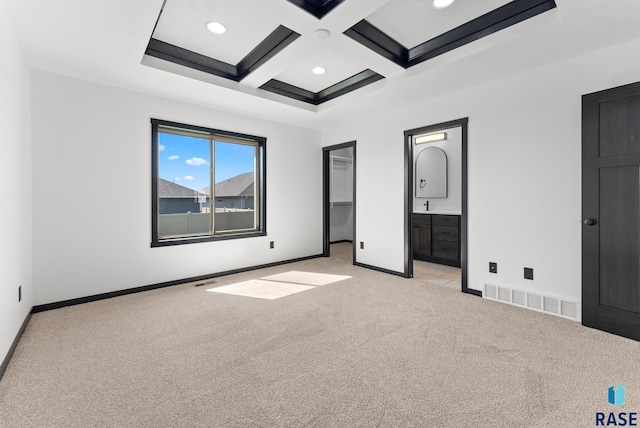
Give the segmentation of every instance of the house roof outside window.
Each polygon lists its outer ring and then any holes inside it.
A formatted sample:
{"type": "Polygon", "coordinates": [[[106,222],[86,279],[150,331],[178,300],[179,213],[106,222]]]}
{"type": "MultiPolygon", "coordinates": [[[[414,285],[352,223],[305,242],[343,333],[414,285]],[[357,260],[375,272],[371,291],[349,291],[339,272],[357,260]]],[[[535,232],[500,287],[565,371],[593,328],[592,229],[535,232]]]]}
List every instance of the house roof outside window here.
{"type": "MultiPolygon", "coordinates": [[[[215,188],[215,197],[232,197],[245,196],[252,197],[254,194],[254,172],[247,172],[223,181],[216,183],[215,188]]],[[[198,190],[202,193],[210,195],[210,186],[198,190]]]]}
{"type": "Polygon", "coordinates": [[[158,192],[159,198],[193,198],[197,193],[203,194],[197,191],[175,183],[159,178],[158,181],[158,192]]]}

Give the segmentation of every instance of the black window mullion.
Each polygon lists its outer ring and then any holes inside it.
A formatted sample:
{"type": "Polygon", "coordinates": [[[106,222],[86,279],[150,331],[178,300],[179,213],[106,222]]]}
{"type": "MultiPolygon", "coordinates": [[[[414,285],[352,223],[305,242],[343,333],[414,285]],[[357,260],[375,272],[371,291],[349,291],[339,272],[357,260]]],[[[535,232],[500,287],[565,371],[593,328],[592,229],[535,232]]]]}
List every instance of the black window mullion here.
{"type": "Polygon", "coordinates": [[[211,232],[213,235],[217,235],[215,220],[215,139],[212,135],[210,138],[210,157],[211,155],[210,164],[210,196],[211,232]]]}

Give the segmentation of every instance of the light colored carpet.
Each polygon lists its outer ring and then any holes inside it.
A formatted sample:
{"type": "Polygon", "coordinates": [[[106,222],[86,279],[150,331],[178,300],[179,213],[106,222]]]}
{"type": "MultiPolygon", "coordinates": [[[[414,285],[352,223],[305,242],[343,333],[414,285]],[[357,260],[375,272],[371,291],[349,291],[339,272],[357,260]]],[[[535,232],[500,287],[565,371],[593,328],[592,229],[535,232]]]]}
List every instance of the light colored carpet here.
{"type": "Polygon", "coordinates": [[[295,270],[353,276],[336,286],[317,287],[276,300],[251,299],[218,293],[188,284],[34,314],[0,384],[0,427],[579,427],[595,426],[595,412],[640,411],[640,343],[587,328],[569,320],[463,294],[459,291],[419,279],[406,279],[352,266],[349,258],[330,257],[218,278],[215,286],[223,286],[295,270]],[[627,391],[627,402],[618,409],[607,403],[607,388],[619,382],[627,391]]]}
{"type": "Polygon", "coordinates": [[[224,286],[208,289],[207,291],[234,295],[246,297],[258,298],[272,300],[288,296],[292,294],[312,289],[315,287],[298,284],[263,280],[251,280],[224,286]]]}
{"type": "Polygon", "coordinates": [[[317,286],[322,286],[330,284],[350,278],[351,276],[326,274],[313,272],[288,271],[283,273],[267,276],[260,279],[250,280],[224,286],[220,286],[209,289],[206,291],[240,296],[273,300],[288,296],[292,294],[313,289],[317,286]]]}
{"type": "Polygon", "coordinates": [[[336,275],[311,272],[290,271],[283,273],[260,278],[264,280],[280,281],[315,286],[321,286],[334,283],[340,281],[350,278],[350,276],[342,275],[336,275]]]}

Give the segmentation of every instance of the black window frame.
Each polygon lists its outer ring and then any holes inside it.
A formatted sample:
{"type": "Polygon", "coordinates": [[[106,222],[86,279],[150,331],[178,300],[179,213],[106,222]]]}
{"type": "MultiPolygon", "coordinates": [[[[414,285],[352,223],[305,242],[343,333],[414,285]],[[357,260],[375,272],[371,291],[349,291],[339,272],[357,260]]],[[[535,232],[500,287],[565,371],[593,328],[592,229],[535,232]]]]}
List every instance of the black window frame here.
{"type": "MultiPolygon", "coordinates": [[[[267,235],[266,222],[266,166],[267,162],[266,151],[267,137],[263,137],[217,129],[151,118],[151,131],[152,135],[151,142],[151,194],[152,198],[151,217],[151,228],[152,236],[151,247],[159,247],[236,239],[258,237],[267,235]],[[255,230],[248,231],[217,233],[213,230],[210,235],[186,237],[159,238],[158,231],[159,199],[158,190],[159,168],[159,127],[166,127],[206,133],[231,138],[256,141],[258,150],[258,164],[256,193],[258,193],[258,203],[255,209],[259,210],[257,216],[257,226],[255,230]]],[[[210,183],[211,189],[216,183],[210,183]]]]}

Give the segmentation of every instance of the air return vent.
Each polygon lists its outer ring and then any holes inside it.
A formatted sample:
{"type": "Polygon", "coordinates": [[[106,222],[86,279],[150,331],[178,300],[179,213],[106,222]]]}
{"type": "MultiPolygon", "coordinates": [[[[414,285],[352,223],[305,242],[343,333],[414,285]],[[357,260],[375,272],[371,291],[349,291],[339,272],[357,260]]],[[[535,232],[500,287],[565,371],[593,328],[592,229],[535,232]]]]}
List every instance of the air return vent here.
{"type": "Polygon", "coordinates": [[[510,304],[571,319],[579,322],[581,316],[579,303],[574,301],[567,300],[551,296],[532,293],[507,287],[500,285],[485,283],[483,289],[483,297],[488,299],[510,304]]]}

